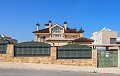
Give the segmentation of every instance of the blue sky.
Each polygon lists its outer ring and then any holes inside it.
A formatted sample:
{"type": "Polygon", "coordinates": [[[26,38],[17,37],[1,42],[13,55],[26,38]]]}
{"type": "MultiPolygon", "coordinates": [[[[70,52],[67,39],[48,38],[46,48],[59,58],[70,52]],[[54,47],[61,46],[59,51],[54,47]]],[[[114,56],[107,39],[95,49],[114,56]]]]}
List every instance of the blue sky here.
{"type": "Polygon", "coordinates": [[[120,36],[120,0],[0,0],[0,34],[3,33],[6,35],[11,36],[16,39],[20,41],[29,41],[33,39],[34,38],[34,34],[32,32],[36,30],[36,23],[39,22],[40,24],[40,28],[43,28],[44,24],[48,23],[49,20],[52,20],[52,23],[55,24],[57,23],[63,25],[63,21],[67,21],[68,25],[66,26],[74,28],[76,27],[79,30],[82,26],[85,31],[84,37],[90,37],[92,34],[92,32],[100,30],[104,27],[107,27],[113,30],[118,31],[118,36],[120,36]]]}

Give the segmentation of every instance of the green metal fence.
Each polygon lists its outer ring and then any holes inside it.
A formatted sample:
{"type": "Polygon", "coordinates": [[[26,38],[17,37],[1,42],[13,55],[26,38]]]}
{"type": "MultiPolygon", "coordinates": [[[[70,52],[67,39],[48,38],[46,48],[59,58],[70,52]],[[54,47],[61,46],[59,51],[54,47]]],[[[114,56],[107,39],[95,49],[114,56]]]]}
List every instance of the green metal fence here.
{"type": "Polygon", "coordinates": [[[98,51],[98,67],[117,67],[118,65],[118,51],[98,51]]]}
{"type": "Polygon", "coordinates": [[[7,48],[7,44],[10,42],[8,40],[0,39],[0,54],[6,54],[7,48]]]}
{"type": "Polygon", "coordinates": [[[6,54],[7,46],[6,44],[0,44],[0,54],[6,54]]]}
{"type": "Polygon", "coordinates": [[[83,45],[73,44],[68,45],[62,46],[57,49],[57,59],[88,59],[92,58],[92,51],[91,47],[83,45]]]}
{"type": "Polygon", "coordinates": [[[16,44],[14,50],[15,48],[14,52],[14,56],[50,56],[50,47],[52,47],[48,44],[40,42],[26,42],[22,43],[16,44]]]}

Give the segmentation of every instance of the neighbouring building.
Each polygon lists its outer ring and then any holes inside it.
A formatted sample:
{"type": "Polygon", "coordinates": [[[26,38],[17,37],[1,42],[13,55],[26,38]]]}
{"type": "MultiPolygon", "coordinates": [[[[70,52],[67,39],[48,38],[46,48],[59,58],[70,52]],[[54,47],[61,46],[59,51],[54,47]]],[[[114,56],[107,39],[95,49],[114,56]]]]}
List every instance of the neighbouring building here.
{"type": "Polygon", "coordinates": [[[44,29],[40,29],[40,24],[38,23],[36,24],[37,28],[37,30],[33,32],[35,34],[35,38],[34,41],[43,42],[50,44],[53,46],[60,46],[68,44],[71,42],[72,43],[86,44],[90,44],[94,41],[93,40],[86,38],[84,38],[83,34],[84,36],[84,30],[82,28],[79,30],[77,30],[73,28],[68,28],[67,26],[67,22],[64,22],[63,26],[62,26],[59,24],[54,24],[53,26],[52,21],[49,21],[47,25],[46,23],[44,26],[44,29]]]}
{"type": "Polygon", "coordinates": [[[116,40],[117,38],[117,32],[116,31],[112,31],[112,30],[105,27],[106,28],[104,28],[101,30],[97,32],[93,32],[92,37],[89,38],[92,39],[94,40],[93,44],[117,44],[116,40]]]}
{"type": "Polygon", "coordinates": [[[9,42],[10,43],[18,43],[18,41],[17,40],[10,37],[3,34],[1,34],[0,37],[0,41],[4,41],[4,40],[9,42]]]}
{"type": "Polygon", "coordinates": [[[117,44],[120,44],[120,37],[118,37],[117,40],[117,44]]]}

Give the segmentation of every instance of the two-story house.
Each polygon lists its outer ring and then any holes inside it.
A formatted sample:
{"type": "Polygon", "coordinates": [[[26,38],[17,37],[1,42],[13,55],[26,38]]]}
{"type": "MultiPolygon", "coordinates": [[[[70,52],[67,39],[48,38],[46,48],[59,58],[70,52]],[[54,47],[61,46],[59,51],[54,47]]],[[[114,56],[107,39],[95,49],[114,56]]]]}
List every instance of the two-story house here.
{"type": "Polygon", "coordinates": [[[63,26],[62,26],[58,24],[54,24],[53,26],[51,21],[49,21],[47,25],[46,23],[44,26],[44,29],[40,29],[39,26],[40,28],[40,24],[38,23],[36,24],[37,28],[37,30],[32,33],[34,33],[36,37],[35,37],[34,41],[43,42],[50,44],[53,46],[54,45],[55,46],[59,46],[68,44],[68,43],[73,41],[74,42],[75,40],[75,43],[77,38],[77,42],[81,41],[81,39],[84,43],[87,39],[87,42],[94,42],[90,40],[91,39],[85,38],[83,36],[84,30],[82,28],[79,30],[74,29],[70,28],[67,27],[67,22],[64,22],[63,26]]]}

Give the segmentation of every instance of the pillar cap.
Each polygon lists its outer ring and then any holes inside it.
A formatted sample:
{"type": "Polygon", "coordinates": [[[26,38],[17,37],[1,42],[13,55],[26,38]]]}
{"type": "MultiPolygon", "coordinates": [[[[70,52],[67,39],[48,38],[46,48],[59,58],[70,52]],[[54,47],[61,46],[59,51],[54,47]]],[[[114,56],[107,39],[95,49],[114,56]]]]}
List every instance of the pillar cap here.
{"type": "Polygon", "coordinates": [[[67,24],[66,20],[64,23],[65,24],[67,24]]]}
{"type": "Polygon", "coordinates": [[[40,24],[38,23],[35,25],[40,26],[40,24]]]}
{"type": "Polygon", "coordinates": [[[81,30],[80,28],[79,33],[84,33],[84,31],[81,26],[81,30]]]}

